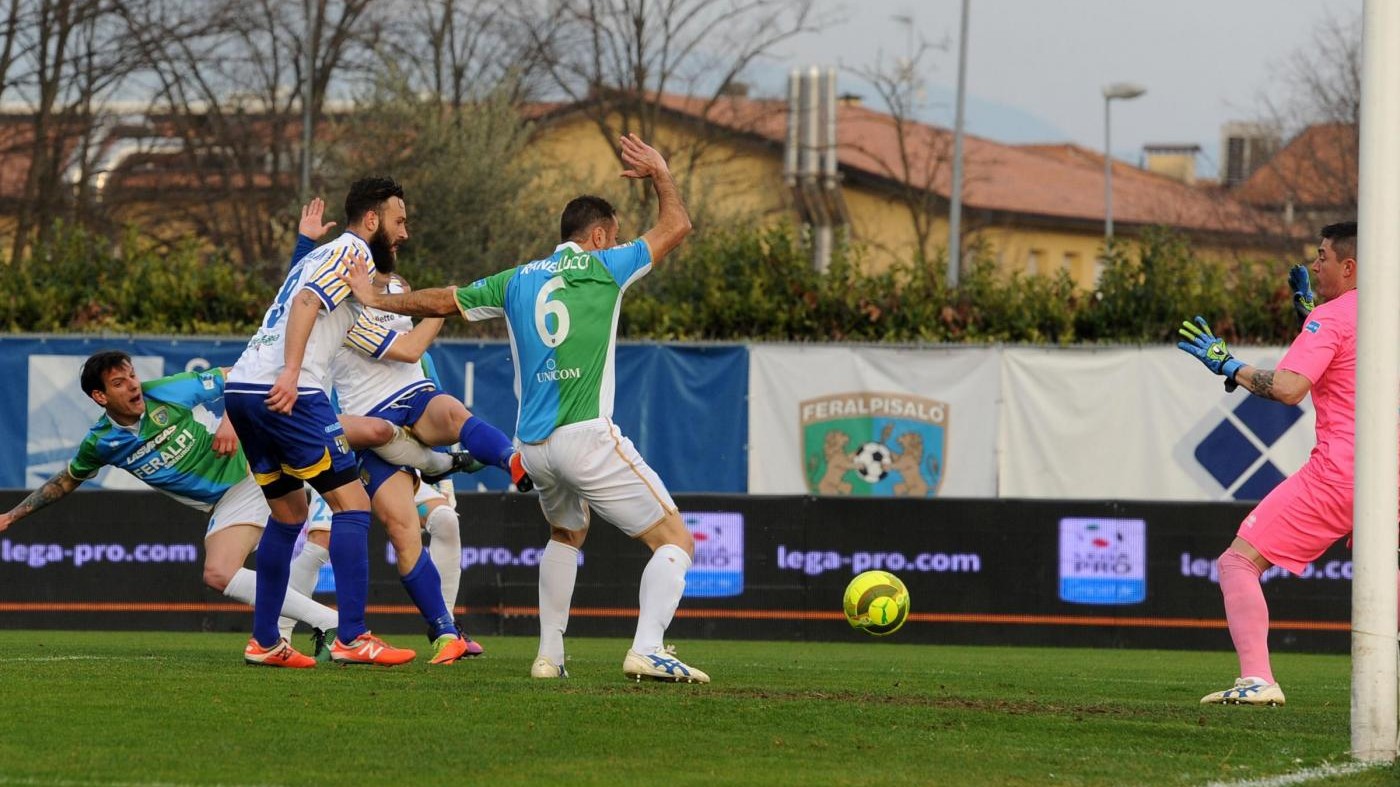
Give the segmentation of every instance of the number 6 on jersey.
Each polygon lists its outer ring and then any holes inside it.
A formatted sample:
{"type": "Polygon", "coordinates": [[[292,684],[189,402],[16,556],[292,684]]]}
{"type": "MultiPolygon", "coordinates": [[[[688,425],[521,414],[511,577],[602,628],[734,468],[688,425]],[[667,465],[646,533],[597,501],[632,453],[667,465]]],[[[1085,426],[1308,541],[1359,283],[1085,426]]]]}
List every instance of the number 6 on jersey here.
{"type": "Polygon", "coordinates": [[[553,348],[558,347],[568,336],[570,325],[569,312],[561,300],[548,300],[552,294],[566,286],[565,278],[557,276],[548,281],[539,291],[536,298],[535,325],[539,336],[546,347],[553,348]],[[554,331],[550,330],[547,317],[554,315],[554,331]]]}

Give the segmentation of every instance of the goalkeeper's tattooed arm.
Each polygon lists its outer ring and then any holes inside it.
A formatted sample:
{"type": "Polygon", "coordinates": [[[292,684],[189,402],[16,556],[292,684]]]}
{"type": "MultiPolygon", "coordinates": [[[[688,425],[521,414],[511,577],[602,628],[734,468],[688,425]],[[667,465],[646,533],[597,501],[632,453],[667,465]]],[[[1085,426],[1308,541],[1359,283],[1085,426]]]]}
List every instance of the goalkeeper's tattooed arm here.
{"type": "Polygon", "coordinates": [[[1246,364],[1236,371],[1234,378],[1240,386],[1257,396],[1295,406],[1310,392],[1311,381],[1305,376],[1284,369],[1263,369],[1246,364]]]}
{"type": "Polygon", "coordinates": [[[76,489],[83,482],[64,469],[47,481],[8,512],[0,515],[0,531],[3,531],[16,521],[56,501],[76,489]]]}

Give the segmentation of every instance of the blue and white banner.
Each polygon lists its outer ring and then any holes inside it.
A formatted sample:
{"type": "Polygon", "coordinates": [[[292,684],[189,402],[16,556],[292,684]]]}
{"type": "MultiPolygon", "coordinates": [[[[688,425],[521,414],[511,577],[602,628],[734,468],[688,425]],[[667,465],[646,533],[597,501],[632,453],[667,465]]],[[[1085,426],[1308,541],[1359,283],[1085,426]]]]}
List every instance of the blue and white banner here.
{"type": "MultiPolygon", "coordinates": [[[[1297,407],[1264,400],[1240,390],[1227,394],[1222,380],[1174,347],[1121,349],[1005,349],[1002,354],[1004,400],[999,468],[1000,496],[1018,498],[1178,500],[1257,500],[1305,462],[1314,440],[1314,417],[1310,397],[1297,407]]],[[[1252,364],[1272,368],[1282,357],[1286,348],[1233,347],[1234,354],[1252,364]]]]}
{"type": "MultiPolygon", "coordinates": [[[[614,419],[673,492],[744,492],[747,484],[747,348],[734,345],[687,345],[621,344],[617,352],[617,392],[614,419]]],[[[33,488],[65,467],[89,427],[103,412],[80,388],[79,379],[82,362],[95,352],[112,348],[131,354],[139,379],[146,380],[183,371],[233,365],[245,347],[245,339],[155,339],[135,337],[0,337],[0,387],[6,407],[0,409],[0,488],[33,488]]],[[[508,343],[447,341],[436,342],[431,351],[446,390],[464,400],[470,410],[513,435],[517,408],[508,343]]],[[[503,471],[492,468],[457,479],[459,490],[506,488],[509,479],[503,471]]],[[[125,473],[108,469],[84,488],[141,488],[141,484],[125,473]]]]}
{"type": "MultiPolygon", "coordinates": [[[[1304,463],[1313,443],[1314,417],[1310,398],[1295,408],[1224,390],[1219,380],[1175,348],[949,348],[899,349],[851,345],[698,345],[620,344],[618,348],[615,420],[673,492],[835,495],[839,496],[1047,498],[1093,500],[1256,500],[1304,463]]],[[[232,364],[244,348],[244,339],[0,337],[0,488],[33,488],[64,467],[90,424],[102,413],[77,384],[81,362],[96,350],[118,349],[131,354],[141,379],[232,364]]],[[[437,343],[431,351],[445,388],[476,414],[513,434],[517,408],[509,344],[450,340],[437,343]]],[[[509,481],[501,470],[490,469],[456,479],[459,490],[504,488],[509,481]]],[[[1273,366],[1285,348],[1245,348],[1235,353],[1255,365],[1273,366]]],[[[108,469],[87,487],[133,488],[137,481],[108,469]]]]}

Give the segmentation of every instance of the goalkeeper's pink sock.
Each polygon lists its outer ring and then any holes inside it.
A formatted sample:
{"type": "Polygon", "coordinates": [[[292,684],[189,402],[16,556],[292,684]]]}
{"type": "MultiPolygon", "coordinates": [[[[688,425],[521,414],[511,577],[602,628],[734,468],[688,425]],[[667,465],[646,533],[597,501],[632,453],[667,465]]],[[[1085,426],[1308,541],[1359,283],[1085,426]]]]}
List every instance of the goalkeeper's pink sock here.
{"type": "Polygon", "coordinates": [[[1223,594],[1228,626],[1240,663],[1240,677],[1259,677],[1269,683],[1275,682],[1270,665],[1267,641],[1269,616],[1260,581],[1261,569],[1246,556],[1230,547],[1219,558],[1219,583],[1223,594]]]}

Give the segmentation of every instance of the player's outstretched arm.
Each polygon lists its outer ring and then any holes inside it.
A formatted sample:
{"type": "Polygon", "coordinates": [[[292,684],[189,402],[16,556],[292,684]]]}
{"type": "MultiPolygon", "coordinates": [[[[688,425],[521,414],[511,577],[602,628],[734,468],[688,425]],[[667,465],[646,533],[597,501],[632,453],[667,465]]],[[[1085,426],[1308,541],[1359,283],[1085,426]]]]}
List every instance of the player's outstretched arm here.
{"type": "Polygon", "coordinates": [[[627,168],[620,175],[625,178],[634,179],[650,178],[658,200],[659,209],[657,223],[642,236],[649,248],[653,264],[658,263],[681,243],[693,227],[664,157],[634,134],[630,134],[620,138],[621,157],[627,168]]]}
{"type": "Polygon", "coordinates": [[[65,468],[42,485],[9,511],[0,515],[0,532],[6,530],[11,524],[40,509],[60,499],[80,486],[83,480],[76,478],[65,468]]]}
{"type": "Polygon", "coordinates": [[[1301,401],[1310,390],[1311,382],[1307,377],[1287,370],[1275,370],[1263,369],[1246,364],[1234,358],[1224,340],[1216,337],[1203,317],[1197,316],[1194,321],[1184,321],[1178,332],[1183,338],[1178,347],[1199,360],[1210,370],[1244,387],[1255,395],[1292,405],[1301,401]]]}
{"type": "Polygon", "coordinates": [[[418,290],[409,293],[393,294],[382,293],[375,288],[366,263],[359,259],[352,259],[347,266],[347,273],[337,274],[350,287],[354,295],[364,306],[414,317],[444,317],[459,313],[454,288],[449,287],[418,290]]]}
{"type": "Polygon", "coordinates": [[[1245,364],[1236,371],[1235,378],[1238,383],[1255,395],[1290,405],[1296,405],[1306,397],[1311,387],[1311,382],[1306,376],[1284,369],[1264,369],[1245,364]]]}

